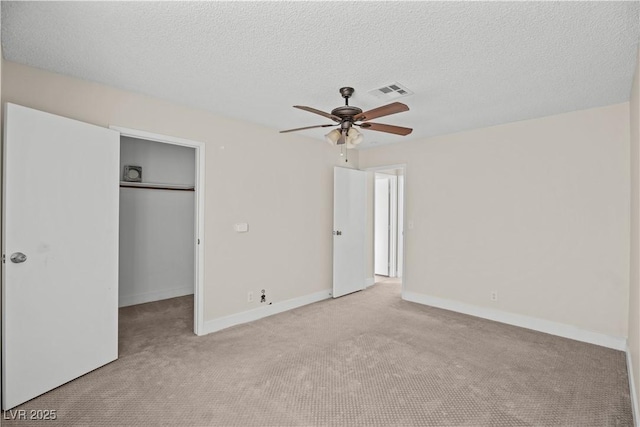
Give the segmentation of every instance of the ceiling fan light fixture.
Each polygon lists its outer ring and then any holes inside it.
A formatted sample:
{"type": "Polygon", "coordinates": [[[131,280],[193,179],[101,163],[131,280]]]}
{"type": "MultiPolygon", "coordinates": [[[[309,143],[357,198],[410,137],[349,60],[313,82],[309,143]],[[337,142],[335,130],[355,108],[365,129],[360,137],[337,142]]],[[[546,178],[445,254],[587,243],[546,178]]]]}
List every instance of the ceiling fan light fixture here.
{"type": "Polygon", "coordinates": [[[363,134],[361,133],[356,129],[352,127],[348,131],[346,139],[347,148],[354,148],[354,147],[362,142],[364,138],[363,134]]]}
{"type": "Polygon", "coordinates": [[[333,130],[326,134],[325,137],[326,141],[331,145],[337,145],[337,141],[338,141],[341,135],[341,133],[339,129],[333,129],[333,130]]]}
{"type": "MultiPolygon", "coordinates": [[[[356,129],[352,127],[347,132],[345,140],[345,145],[347,149],[352,149],[362,142],[364,138],[363,134],[356,129]]],[[[341,137],[341,129],[334,129],[326,134],[325,138],[328,143],[333,146],[338,145],[338,142],[341,137]]]]}

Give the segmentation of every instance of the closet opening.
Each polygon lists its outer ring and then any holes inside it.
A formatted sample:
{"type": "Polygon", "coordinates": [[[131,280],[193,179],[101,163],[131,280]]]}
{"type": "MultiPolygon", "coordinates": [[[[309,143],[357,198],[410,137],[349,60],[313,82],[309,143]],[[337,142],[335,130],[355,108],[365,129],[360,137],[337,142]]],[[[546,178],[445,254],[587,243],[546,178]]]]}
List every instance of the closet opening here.
{"type": "MultiPolygon", "coordinates": [[[[128,129],[111,127],[120,132],[120,156],[119,303],[119,308],[142,305],[138,311],[143,314],[145,310],[164,310],[171,306],[172,313],[180,309],[180,316],[185,317],[183,311],[193,309],[193,331],[198,336],[203,329],[202,290],[203,269],[204,165],[204,143],[128,129]]],[[[128,316],[132,309],[127,309],[124,313],[128,316]]]]}

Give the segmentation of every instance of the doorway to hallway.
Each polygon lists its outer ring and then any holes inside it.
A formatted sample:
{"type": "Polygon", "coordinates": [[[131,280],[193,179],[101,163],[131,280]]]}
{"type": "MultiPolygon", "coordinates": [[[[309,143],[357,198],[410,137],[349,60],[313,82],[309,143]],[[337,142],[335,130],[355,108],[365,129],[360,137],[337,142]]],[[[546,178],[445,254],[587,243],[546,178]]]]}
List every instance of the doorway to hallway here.
{"type": "Polygon", "coordinates": [[[374,272],[376,276],[376,283],[380,282],[379,277],[394,278],[401,278],[403,269],[404,225],[404,168],[375,171],[374,194],[374,272]]]}

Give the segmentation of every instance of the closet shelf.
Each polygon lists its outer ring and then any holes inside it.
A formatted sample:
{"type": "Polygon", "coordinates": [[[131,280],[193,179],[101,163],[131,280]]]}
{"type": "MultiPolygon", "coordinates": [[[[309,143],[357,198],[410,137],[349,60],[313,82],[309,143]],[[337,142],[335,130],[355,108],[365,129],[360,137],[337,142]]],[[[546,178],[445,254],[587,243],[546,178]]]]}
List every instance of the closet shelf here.
{"type": "Polygon", "coordinates": [[[120,181],[120,188],[130,188],[151,189],[164,190],[187,191],[195,191],[195,187],[192,185],[182,185],[168,184],[154,183],[136,182],[120,181]]]}

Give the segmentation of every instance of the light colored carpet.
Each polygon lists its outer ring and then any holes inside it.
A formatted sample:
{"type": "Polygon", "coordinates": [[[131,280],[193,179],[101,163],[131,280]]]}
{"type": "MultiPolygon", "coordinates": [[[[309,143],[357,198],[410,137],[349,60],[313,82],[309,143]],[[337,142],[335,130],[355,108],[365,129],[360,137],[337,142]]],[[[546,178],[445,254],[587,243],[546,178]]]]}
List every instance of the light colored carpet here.
{"type": "Polygon", "coordinates": [[[375,278],[375,283],[379,283],[396,284],[401,285],[402,281],[401,278],[395,277],[380,276],[376,275],[375,278]]]}
{"type": "MultiPolygon", "coordinates": [[[[334,300],[328,300],[203,337],[192,335],[192,298],[184,297],[121,309],[120,359],[23,405],[16,409],[57,409],[58,421],[33,423],[40,426],[454,426],[632,426],[625,353],[400,300],[400,283],[380,283],[363,291],[334,300]]],[[[5,422],[4,426],[27,426],[28,422],[5,422]]]]}

